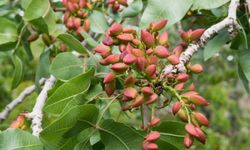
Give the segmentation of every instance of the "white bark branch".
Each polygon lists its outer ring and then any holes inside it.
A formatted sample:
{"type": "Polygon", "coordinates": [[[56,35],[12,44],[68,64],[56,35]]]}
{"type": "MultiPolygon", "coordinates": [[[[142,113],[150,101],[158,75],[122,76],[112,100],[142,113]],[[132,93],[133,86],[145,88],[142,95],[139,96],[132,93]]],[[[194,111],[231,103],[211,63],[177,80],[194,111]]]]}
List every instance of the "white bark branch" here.
{"type": "Polygon", "coordinates": [[[246,0],[246,3],[248,8],[248,12],[250,15],[250,0],[246,0]]]}
{"type": "MultiPolygon", "coordinates": [[[[32,85],[28,87],[21,92],[19,96],[9,103],[0,114],[0,123],[7,118],[9,114],[16,106],[24,101],[26,97],[32,94],[35,90],[35,85],[32,85]]],[[[39,82],[40,86],[41,85],[44,83],[45,79],[41,79],[39,82]]]]}
{"type": "Polygon", "coordinates": [[[204,47],[204,45],[220,31],[225,28],[238,28],[238,24],[236,20],[236,14],[237,8],[239,5],[239,0],[231,0],[228,11],[228,16],[220,22],[212,26],[206,30],[205,31],[201,37],[197,42],[189,44],[189,45],[186,50],[182,53],[179,59],[180,59],[180,63],[179,64],[175,66],[171,65],[166,66],[164,70],[164,74],[182,72],[186,72],[185,64],[190,61],[190,60],[194,53],[198,51],[198,49],[204,47]]]}
{"type": "Polygon", "coordinates": [[[43,113],[42,111],[46,101],[48,95],[48,91],[54,86],[56,79],[52,74],[51,77],[46,80],[43,88],[39,95],[38,95],[36,103],[32,111],[32,112],[27,115],[28,118],[32,119],[32,123],[31,127],[33,132],[31,133],[34,135],[38,137],[40,133],[42,130],[42,123],[43,113]]]}

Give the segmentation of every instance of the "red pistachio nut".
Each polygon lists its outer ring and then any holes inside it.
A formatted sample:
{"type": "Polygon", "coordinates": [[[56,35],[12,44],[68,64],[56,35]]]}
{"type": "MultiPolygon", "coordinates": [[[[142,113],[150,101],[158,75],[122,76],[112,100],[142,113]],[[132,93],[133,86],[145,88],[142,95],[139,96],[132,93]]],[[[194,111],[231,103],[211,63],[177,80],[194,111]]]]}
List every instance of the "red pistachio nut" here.
{"type": "Polygon", "coordinates": [[[152,55],[147,58],[149,59],[147,59],[149,64],[153,64],[157,65],[158,62],[158,58],[155,56],[152,55]]]}
{"type": "Polygon", "coordinates": [[[184,145],[186,148],[190,148],[192,146],[193,142],[193,137],[187,134],[184,138],[184,145]]]}
{"type": "Polygon", "coordinates": [[[106,84],[112,82],[116,77],[117,76],[113,73],[108,73],[105,77],[103,83],[106,84]]]}
{"type": "Polygon", "coordinates": [[[117,64],[113,64],[110,68],[115,71],[118,72],[124,72],[128,69],[128,65],[127,65],[124,63],[115,63],[117,64]]]}
{"type": "Polygon", "coordinates": [[[81,26],[81,19],[79,18],[73,18],[72,20],[75,27],[77,28],[81,26]]]}
{"type": "Polygon", "coordinates": [[[203,72],[203,67],[199,64],[194,64],[196,65],[192,65],[190,68],[190,70],[194,73],[198,73],[196,74],[203,72]]]}
{"type": "Polygon", "coordinates": [[[151,126],[155,126],[160,122],[160,118],[156,117],[155,117],[150,121],[149,125],[151,126]]]}
{"type": "Polygon", "coordinates": [[[110,52],[111,49],[109,49],[111,48],[105,45],[101,44],[99,45],[95,48],[94,49],[93,48],[94,52],[99,53],[103,53],[110,52]]]}
{"type": "Polygon", "coordinates": [[[123,42],[129,42],[133,40],[134,38],[132,34],[124,33],[125,34],[121,34],[117,36],[117,40],[118,39],[123,42]]]}
{"type": "Polygon", "coordinates": [[[182,106],[181,102],[175,102],[172,107],[172,112],[175,116],[176,113],[178,113],[182,106]]]}
{"type": "Polygon", "coordinates": [[[167,58],[170,64],[175,65],[179,64],[180,63],[179,58],[177,55],[173,54],[171,55],[167,58]]]}
{"type": "Polygon", "coordinates": [[[180,82],[185,82],[189,79],[189,75],[185,73],[182,73],[178,74],[178,75],[176,79],[180,82]]]}
{"type": "Polygon", "coordinates": [[[132,103],[132,108],[135,108],[141,106],[144,102],[144,97],[141,95],[137,95],[133,102],[132,103]]]}
{"type": "Polygon", "coordinates": [[[205,144],[206,140],[206,137],[204,133],[201,128],[197,127],[194,129],[196,129],[198,136],[199,137],[196,137],[197,140],[204,144],[205,144]]]}
{"type": "Polygon", "coordinates": [[[193,114],[195,118],[198,122],[200,124],[204,126],[209,126],[209,122],[206,116],[203,114],[199,112],[193,112],[193,114]]]}
{"type": "Polygon", "coordinates": [[[142,93],[146,95],[150,95],[154,94],[154,92],[152,88],[150,87],[143,87],[141,90],[142,93]]]}
{"type": "Polygon", "coordinates": [[[121,24],[117,23],[113,23],[109,30],[112,36],[113,35],[119,35],[123,30],[123,28],[121,24]]]}
{"type": "Polygon", "coordinates": [[[83,26],[85,31],[89,31],[90,27],[90,20],[89,19],[85,19],[84,21],[84,25],[83,26]]]}
{"type": "Polygon", "coordinates": [[[169,53],[166,47],[162,46],[157,46],[154,50],[155,54],[159,57],[161,58],[165,58],[169,56],[169,53]]]}
{"type": "Polygon", "coordinates": [[[143,143],[143,150],[158,150],[158,145],[154,143],[143,143]]]}
{"type": "Polygon", "coordinates": [[[195,29],[197,30],[193,30],[191,34],[191,39],[192,41],[196,41],[201,37],[205,30],[206,29],[195,29]]]}
{"type": "Polygon", "coordinates": [[[180,57],[180,56],[183,51],[183,47],[180,45],[176,46],[173,50],[173,52],[176,56],[180,57]]]}
{"type": "Polygon", "coordinates": [[[180,83],[176,85],[175,84],[175,89],[178,90],[183,90],[184,88],[184,82],[182,82],[180,83]]]}
{"type": "Polygon", "coordinates": [[[109,97],[114,93],[115,89],[115,82],[114,81],[107,84],[105,84],[105,91],[106,93],[109,97]]]}
{"type": "Polygon", "coordinates": [[[196,128],[193,124],[189,123],[185,125],[185,128],[186,132],[195,137],[198,137],[198,132],[197,134],[196,128]]]}
{"type": "Polygon", "coordinates": [[[192,30],[191,29],[187,31],[181,31],[180,34],[181,38],[186,42],[190,42],[191,40],[191,36],[192,30]]]}
{"type": "Polygon", "coordinates": [[[177,115],[182,121],[187,122],[188,121],[188,117],[185,110],[184,109],[180,109],[177,113],[177,115]]]}
{"type": "Polygon", "coordinates": [[[105,36],[102,42],[103,44],[107,46],[111,46],[113,43],[113,39],[109,36],[105,36]]]}
{"type": "Polygon", "coordinates": [[[190,95],[188,98],[188,100],[192,102],[193,104],[201,106],[206,106],[210,104],[206,101],[207,100],[202,97],[203,96],[197,95],[190,95]]]}
{"type": "Polygon", "coordinates": [[[158,99],[158,95],[155,93],[151,95],[146,103],[148,105],[153,103],[158,99]]]}
{"type": "Polygon", "coordinates": [[[136,39],[133,39],[132,42],[134,45],[139,46],[141,44],[140,40],[136,39]]]}
{"type": "Polygon", "coordinates": [[[146,54],[150,55],[151,54],[155,51],[151,48],[150,48],[146,50],[146,54]]]}
{"type": "Polygon", "coordinates": [[[139,57],[144,57],[145,54],[144,51],[143,51],[139,49],[133,48],[131,51],[134,56],[139,57]]]}
{"type": "Polygon", "coordinates": [[[124,82],[125,86],[130,86],[135,84],[136,82],[136,78],[130,75],[125,79],[125,84],[124,82]]]}
{"type": "Polygon", "coordinates": [[[161,21],[154,22],[150,24],[150,26],[153,32],[156,32],[164,28],[166,25],[168,21],[166,20],[159,20],[161,21]]]}
{"type": "Polygon", "coordinates": [[[135,30],[131,28],[123,28],[123,32],[126,33],[136,33],[136,30],[135,30]]]}
{"type": "Polygon", "coordinates": [[[150,32],[142,30],[141,33],[141,39],[146,46],[148,47],[152,47],[153,46],[155,42],[155,38],[154,37],[150,32]]]}
{"type": "Polygon", "coordinates": [[[132,54],[128,54],[124,56],[126,57],[123,58],[123,61],[124,63],[129,65],[135,63],[137,58],[133,55],[132,54]]]}
{"type": "Polygon", "coordinates": [[[105,58],[105,61],[110,64],[114,64],[119,62],[120,58],[120,55],[118,54],[112,54],[108,56],[105,58]]]}
{"type": "Polygon", "coordinates": [[[161,33],[158,38],[158,41],[160,45],[164,45],[168,43],[169,34],[165,31],[161,33]]]}
{"type": "Polygon", "coordinates": [[[156,71],[156,65],[152,64],[153,65],[149,65],[146,69],[145,71],[148,76],[150,77],[154,75],[155,75],[156,71]]]}
{"type": "Polygon", "coordinates": [[[157,131],[152,131],[149,133],[150,134],[145,137],[145,141],[150,142],[154,142],[159,139],[160,135],[161,134],[157,131]]]}
{"type": "Polygon", "coordinates": [[[145,57],[138,57],[135,65],[136,65],[136,67],[139,71],[143,71],[144,69],[147,65],[147,59],[146,61],[145,57]]]}
{"type": "Polygon", "coordinates": [[[188,88],[190,91],[194,91],[195,90],[195,86],[193,82],[192,84],[190,84],[188,88]]]}
{"type": "Polygon", "coordinates": [[[128,97],[129,98],[134,99],[135,98],[137,94],[137,90],[135,88],[129,87],[125,89],[124,92],[124,96],[128,97]]]}
{"type": "Polygon", "coordinates": [[[79,0],[79,6],[81,7],[85,7],[86,5],[86,1],[84,0],[79,0]]]}

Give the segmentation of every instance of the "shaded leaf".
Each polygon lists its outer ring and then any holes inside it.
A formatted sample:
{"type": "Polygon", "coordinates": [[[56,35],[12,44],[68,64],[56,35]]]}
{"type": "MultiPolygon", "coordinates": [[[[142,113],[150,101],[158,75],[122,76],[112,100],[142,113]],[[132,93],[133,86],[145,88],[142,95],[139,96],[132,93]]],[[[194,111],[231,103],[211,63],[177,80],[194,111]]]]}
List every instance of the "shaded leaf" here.
{"type": "Polygon", "coordinates": [[[194,0],[194,3],[192,7],[192,10],[199,9],[197,10],[202,9],[210,9],[217,8],[221,6],[230,1],[231,0],[194,0]]]}
{"type": "Polygon", "coordinates": [[[43,145],[38,138],[30,134],[29,132],[23,131],[19,129],[9,129],[2,132],[0,134],[0,149],[3,150],[24,150],[43,150],[43,145]]]}
{"type": "Polygon", "coordinates": [[[240,67],[241,67],[244,74],[248,81],[250,81],[250,68],[249,66],[250,62],[250,58],[249,60],[250,56],[250,51],[249,49],[245,49],[243,50],[239,50],[238,53],[238,61],[240,65],[240,67]]]}
{"type": "Polygon", "coordinates": [[[225,30],[221,32],[211,40],[210,40],[204,48],[204,54],[203,52],[204,58],[205,62],[206,61],[219,51],[221,48],[228,40],[229,35],[227,31],[225,30]]]}
{"type": "Polygon", "coordinates": [[[90,27],[93,32],[100,33],[105,33],[105,32],[108,28],[108,24],[106,19],[103,13],[98,11],[93,11],[93,12],[89,17],[91,24],[91,26],[90,27]]]}
{"type": "MultiPolygon", "coordinates": [[[[10,20],[6,19],[7,18],[0,17],[0,28],[1,26],[0,31],[0,45],[5,44],[12,42],[13,42],[17,41],[18,35],[17,27],[15,23],[10,20]]],[[[4,50],[6,49],[1,49],[0,51],[4,50]]]]}
{"type": "Polygon", "coordinates": [[[89,89],[91,81],[92,76],[93,78],[94,73],[94,69],[90,69],[89,71],[70,80],[59,87],[56,90],[48,99],[44,108],[44,111],[49,112],[56,113],[60,113],[66,105],[68,103],[77,95],[85,93],[89,89]]]}
{"type": "Polygon", "coordinates": [[[91,47],[95,47],[99,44],[86,32],[82,32],[81,34],[87,42],[91,47]]]}
{"type": "Polygon", "coordinates": [[[183,18],[191,6],[193,2],[193,0],[148,0],[148,3],[146,8],[141,19],[141,21],[140,26],[144,28],[148,26],[152,21],[157,21],[162,19],[166,19],[169,21],[167,26],[170,26],[179,21],[183,18]]]}
{"type": "MultiPolygon", "coordinates": [[[[56,120],[46,127],[44,129],[41,133],[41,137],[48,147],[50,147],[50,149],[53,149],[59,146],[60,146],[60,141],[64,135],[66,133],[73,127],[74,127],[79,120],[91,123],[95,123],[97,119],[99,113],[97,108],[93,105],[81,105],[83,106],[78,106],[74,107],[71,109],[66,113],[61,116],[59,116],[56,120]]],[[[78,134],[80,133],[79,131],[78,134]]]]}
{"type": "Polygon", "coordinates": [[[66,53],[61,53],[56,56],[52,63],[50,67],[50,73],[56,77],[57,79],[64,80],[68,80],[82,73],[83,71],[82,65],[82,61],[76,56],[74,55],[70,52],[64,52],[66,53]]]}
{"type": "Polygon", "coordinates": [[[64,34],[60,34],[58,37],[58,39],[59,39],[65,44],[73,51],[74,50],[80,52],[78,53],[83,53],[87,54],[87,50],[88,51],[79,41],[80,40],[78,40],[73,36],[69,34],[65,33],[64,34]]]}
{"type": "Polygon", "coordinates": [[[110,150],[116,149],[119,148],[119,150],[136,150],[141,149],[141,147],[143,140],[143,136],[139,134],[136,130],[121,123],[115,122],[111,120],[105,120],[100,126],[99,132],[100,130],[101,139],[105,145],[105,149],[110,150]]]}
{"type": "Polygon", "coordinates": [[[16,55],[15,56],[14,54],[12,59],[15,67],[15,69],[12,82],[12,89],[16,88],[22,80],[24,75],[24,68],[22,60],[16,55]]]}
{"type": "Polygon", "coordinates": [[[43,77],[45,78],[49,77],[50,73],[49,75],[50,58],[50,48],[47,49],[41,54],[37,68],[35,78],[35,83],[38,90],[40,86],[39,84],[39,80],[43,77]]]}
{"type": "Polygon", "coordinates": [[[247,79],[243,71],[242,70],[242,69],[240,65],[238,65],[238,74],[241,81],[245,89],[249,94],[250,92],[249,81],[247,79]]]}
{"type": "Polygon", "coordinates": [[[164,150],[164,149],[166,146],[170,149],[168,150],[173,150],[184,149],[183,143],[183,139],[186,133],[184,129],[184,124],[180,122],[172,121],[164,121],[158,126],[153,128],[153,130],[159,131],[161,133],[160,140],[156,143],[159,144],[159,149],[162,150],[160,149],[164,150]]]}
{"type": "Polygon", "coordinates": [[[134,1],[127,7],[122,11],[121,16],[124,17],[134,17],[138,15],[142,10],[143,6],[143,4],[141,0],[136,0],[134,1]]]}

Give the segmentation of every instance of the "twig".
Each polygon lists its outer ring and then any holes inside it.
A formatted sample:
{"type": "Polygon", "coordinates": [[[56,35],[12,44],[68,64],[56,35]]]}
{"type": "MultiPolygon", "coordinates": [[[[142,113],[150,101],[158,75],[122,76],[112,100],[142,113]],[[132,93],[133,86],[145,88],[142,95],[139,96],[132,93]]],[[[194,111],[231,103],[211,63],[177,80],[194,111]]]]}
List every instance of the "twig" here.
{"type": "Polygon", "coordinates": [[[36,103],[32,111],[32,112],[27,115],[28,118],[32,119],[32,123],[31,127],[33,132],[31,133],[34,135],[38,137],[40,133],[42,130],[42,121],[43,115],[42,110],[44,106],[48,95],[48,91],[52,88],[55,83],[56,79],[52,74],[49,79],[46,80],[43,88],[39,95],[38,95],[36,103]]]}
{"type": "MultiPolygon", "coordinates": [[[[7,118],[9,114],[16,106],[24,101],[26,97],[32,94],[35,90],[35,85],[32,85],[28,87],[21,92],[19,96],[8,104],[0,114],[0,123],[7,118]]],[[[45,79],[41,79],[39,82],[40,86],[41,85],[44,83],[45,79]]]]}
{"type": "Polygon", "coordinates": [[[239,26],[236,20],[236,14],[237,8],[239,5],[239,0],[231,0],[228,11],[228,16],[220,22],[212,26],[206,30],[198,41],[194,43],[189,44],[189,45],[186,50],[182,53],[179,59],[180,59],[180,63],[179,64],[175,66],[171,65],[166,66],[164,70],[164,74],[182,72],[186,72],[185,64],[190,61],[190,60],[194,53],[198,51],[198,49],[204,47],[207,42],[212,38],[220,31],[225,28],[239,28],[239,26]]]}

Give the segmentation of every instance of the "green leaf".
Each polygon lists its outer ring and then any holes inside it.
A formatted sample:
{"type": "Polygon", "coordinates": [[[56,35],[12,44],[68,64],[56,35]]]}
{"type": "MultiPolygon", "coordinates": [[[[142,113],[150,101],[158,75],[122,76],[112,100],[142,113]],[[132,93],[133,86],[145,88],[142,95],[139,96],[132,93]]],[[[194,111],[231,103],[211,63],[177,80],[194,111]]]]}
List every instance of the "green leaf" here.
{"type": "Polygon", "coordinates": [[[87,40],[87,42],[91,47],[95,47],[99,44],[86,32],[83,32],[81,34],[84,38],[86,42],[87,40]]]}
{"type": "MultiPolygon", "coordinates": [[[[13,22],[5,18],[1,17],[0,18],[0,45],[5,44],[12,42],[16,42],[18,37],[18,33],[16,24],[13,22]]],[[[2,50],[2,49],[0,50],[1,52],[2,50]]]]}
{"type": "Polygon", "coordinates": [[[98,11],[93,11],[93,12],[89,17],[91,24],[90,28],[93,32],[100,33],[105,33],[105,32],[108,28],[108,24],[106,19],[103,13],[98,11]]]}
{"type": "Polygon", "coordinates": [[[148,0],[148,3],[146,8],[141,19],[141,21],[140,26],[144,28],[149,26],[149,24],[153,21],[157,21],[162,19],[166,19],[169,21],[167,26],[170,26],[181,20],[185,15],[191,6],[193,2],[193,0],[148,0]]]}
{"type": "Polygon", "coordinates": [[[77,52],[82,53],[87,54],[88,52],[88,51],[75,37],[69,34],[65,33],[64,34],[60,34],[58,37],[58,39],[59,39],[65,44],[72,50],[79,51],[77,52]]]}
{"type": "Polygon", "coordinates": [[[194,0],[194,3],[192,7],[192,11],[193,10],[199,9],[197,10],[204,9],[210,9],[217,8],[221,6],[230,1],[231,0],[194,0]]]}
{"type": "Polygon", "coordinates": [[[66,105],[68,103],[77,95],[85,93],[89,89],[91,81],[91,79],[93,76],[95,71],[93,70],[95,69],[90,69],[89,71],[70,80],[59,87],[56,90],[48,99],[45,106],[44,111],[49,112],[56,113],[60,113],[66,105]]]}
{"type": "Polygon", "coordinates": [[[250,86],[249,82],[246,77],[240,65],[238,63],[238,74],[241,81],[245,89],[249,94],[250,92],[250,87],[249,84],[250,86]]]}
{"type": "Polygon", "coordinates": [[[12,89],[16,88],[22,80],[24,75],[24,68],[22,60],[16,55],[13,55],[13,61],[15,68],[15,69],[12,82],[12,89]]]}
{"type": "Polygon", "coordinates": [[[28,132],[23,131],[19,129],[9,129],[0,133],[0,149],[3,150],[43,150],[43,145],[38,138],[32,135],[28,132]]]}
{"type": "Polygon", "coordinates": [[[121,16],[124,17],[134,17],[138,15],[142,10],[143,6],[143,4],[141,0],[138,0],[134,1],[127,7],[122,11],[121,16]]]}
{"type": "Polygon", "coordinates": [[[66,53],[61,53],[55,57],[55,58],[52,63],[50,67],[50,73],[56,77],[57,79],[64,80],[68,80],[82,73],[83,73],[82,62],[78,57],[74,55],[70,52],[64,52],[66,53]]]}
{"type": "Polygon", "coordinates": [[[23,19],[26,21],[30,22],[42,32],[46,33],[51,34],[53,33],[56,27],[56,16],[54,12],[50,6],[49,0],[33,0],[30,2],[24,3],[24,7],[26,7],[26,10],[23,19]]]}
{"type": "Polygon", "coordinates": [[[229,35],[227,31],[225,30],[221,32],[211,40],[208,42],[204,49],[204,54],[203,52],[204,58],[205,62],[206,61],[219,51],[221,48],[228,40],[229,35]]]}
{"type": "MultiPolygon", "coordinates": [[[[51,149],[58,147],[60,143],[59,143],[67,132],[77,124],[77,122],[81,121],[86,122],[93,124],[96,122],[99,112],[97,108],[93,105],[90,104],[88,105],[77,106],[71,109],[66,113],[61,116],[59,116],[56,120],[46,127],[44,129],[41,133],[41,137],[45,143],[51,147],[51,149]]],[[[88,127],[90,126],[86,126],[86,128],[88,127]]],[[[79,131],[78,134],[80,133],[79,131]]]]}
{"type": "Polygon", "coordinates": [[[106,120],[100,125],[99,132],[100,130],[101,139],[105,145],[105,149],[110,150],[114,150],[118,148],[120,149],[118,150],[136,150],[140,149],[143,141],[143,135],[139,134],[136,130],[121,123],[115,122],[111,120],[106,120]]]}
{"type": "Polygon", "coordinates": [[[238,61],[242,69],[242,70],[248,81],[250,81],[250,68],[249,66],[250,62],[250,58],[249,60],[250,56],[250,50],[248,49],[244,49],[246,50],[239,50],[238,53],[238,61]]]}
{"type": "Polygon", "coordinates": [[[49,13],[50,9],[50,5],[49,0],[33,0],[29,3],[28,7],[27,7],[23,18],[24,18],[25,21],[31,21],[36,19],[43,18],[49,13]]]}
{"type": "Polygon", "coordinates": [[[36,86],[39,90],[40,84],[39,86],[39,81],[42,77],[46,78],[49,77],[50,73],[49,75],[50,58],[50,48],[47,49],[41,54],[38,64],[36,72],[35,79],[36,86]]]}
{"type": "Polygon", "coordinates": [[[184,149],[183,144],[183,139],[186,133],[184,129],[184,124],[180,122],[172,121],[164,121],[158,126],[152,129],[158,131],[161,133],[160,140],[156,143],[159,144],[159,150],[164,150],[166,146],[167,146],[169,150],[173,150],[184,149]]]}

